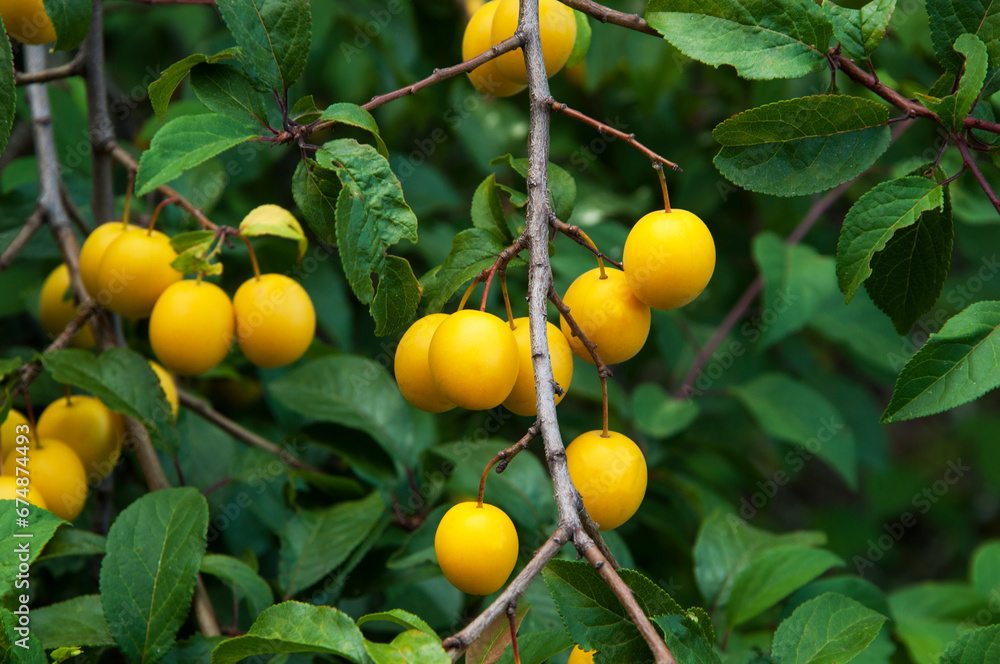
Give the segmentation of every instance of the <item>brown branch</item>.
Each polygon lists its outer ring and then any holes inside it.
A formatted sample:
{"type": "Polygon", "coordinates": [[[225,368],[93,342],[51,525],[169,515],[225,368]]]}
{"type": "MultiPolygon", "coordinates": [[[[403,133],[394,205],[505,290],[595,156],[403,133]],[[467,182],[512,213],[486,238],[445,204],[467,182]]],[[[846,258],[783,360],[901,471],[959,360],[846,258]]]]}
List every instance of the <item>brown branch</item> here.
{"type": "Polygon", "coordinates": [[[964,166],[969,169],[993,206],[1000,214],[1000,199],[988,181],[976,162],[974,157],[969,150],[968,145],[964,138],[958,137],[955,142],[957,147],[962,155],[964,166]]]}
{"type": "MultiPolygon", "coordinates": [[[[66,348],[73,336],[83,328],[92,318],[102,310],[94,300],[90,300],[87,304],[80,308],[77,314],[43,352],[43,355],[66,348]]],[[[18,370],[19,378],[9,388],[9,393],[14,393],[19,389],[26,390],[37,376],[41,373],[43,366],[41,360],[36,359],[22,365],[18,370]]]]}
{"type": "Polygon", "coordinates": [[[489,279],[499,270],[505,269],[510,262],[515,257],[528,246],[528,236],[526,231],[516,239],[514,243],[506,248],[498,254],[494,263],[488,268],[481,271],[475,278],[477,283],[483,282],[489,279]]]}
{"type": "Polygon", "coordinates": [[[300,459],[281,447],[261,437],[213,409],[209,403],[183,390],[178,389],[180,403],[190,410],[236,439],[250,446],[278,455],[285,464],[296,469],[322,474],[324,471],[300,459]]]}
{"type": "Polygon", "coordinates": [[[623,267],[621,262],[611,258],[587,242],[584,238],[581,229],[577,226],[566,223],[553,216],[549,222],[555,230],[562,233],[590,251],[597,257],[605,260],[619,269],[623,267]]]}
{"type": "Polygon", "coordinates": [[[44,220],[44,215],[42,209],[36,209],[25,221],[18,233],[0,256],[0,273],[10,266],[16,256],[23,248],[42,224],[44,220]]]}
{"type": "Polygon", "coordinates": [[[603,23],[609,23],[661,38],[663,37],[639,15],[623,13],[609,8],[590,0],[559,0],[564,4],[598,20],[603,23]]]}
{"type": "Polygon", "coordinates": [[[921,104],[905,97],[897,91],[885,85],[875,76],[859,67],[854,61],[840,53],[838,48],[830,49],[829,56],[831,61],[853,81],[862,85],[876,94],[911,117],[922,117],[940,123],[940,118],[934,113],[921,104]]]}
{"type": "Polygon", "coordinates": [[[603,382],[607,377],[611,377],[613,373],[603,360],[599,356],[596,343],[589,339],[572,315],[571,311],[552,286],[548,293],[548,298],[553,304],[569,325],[573,335],[577,337],[588,351],[594,361],[594,363],[603,382]]]}
{"type": "Polygon", "coordinates": [[[637,141],[634,134],[628,134],[595,119],[579,111],[570,108],[564,103],[558,102],[551,97],[545,101],[551,109],[577,120],[594,128],[601,133],[610,135],[624,141],[644,154],[654,163],[660,163],[669,167],[676,172],[682,170],[677,164],[663,157],[649,148],[637,141]]]}
{"type": "Polygon", "coordinates": [[[114,130],[108,109],[103,20],[104,0],[93,0],[89,32],[83,46],[86,57],[86,70],[85,77],[91,151],[92,188],[91,209],[95,225],[100,225],[115,218],[115,206],[112,175],[111,150],[114,144],[114,130]]]}
{"type": "Polygon", "coordinates": [[[85,52],[81,49],[72,60],[64,64],[39,71],[30,73],[19,72],[15,72],[15,82],[16,86],[22,86],[58,80],[84,74],[85,68],[85,52]]]}
{"type": "Polygon", "coordinates": [[[499,464],[496,470],[498,474],[504,472],[511,460],[519,453],[529,447],[531,443],[541,434],[537,420],[528,430],[526,434],[516,443],[498,452],[487,465],[482,474],[478,494],[478,504],[482,506],[486,480],[491,469],[499,464]]]}

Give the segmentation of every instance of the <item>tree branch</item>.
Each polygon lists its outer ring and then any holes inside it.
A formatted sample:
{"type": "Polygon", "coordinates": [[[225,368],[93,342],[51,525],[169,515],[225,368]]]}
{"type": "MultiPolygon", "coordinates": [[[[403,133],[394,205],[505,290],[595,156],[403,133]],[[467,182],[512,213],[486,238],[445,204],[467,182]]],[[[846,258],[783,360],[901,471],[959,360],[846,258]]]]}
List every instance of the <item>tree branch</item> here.
{"type": "Polygon", "coordinates": [[[969,150],[968,144],[963,137],[957,137],[955,141],[956,145],[962,156],[965,167],[969,169],[993,206],[1000,214],[1000,199],[988,181],[976,162],[975,158],[969,150]]]}
{"type": "Polygon", "coordinates": [[[15,72],[15,85],[22,86],[58,80],[82,74],[85,72],[85,50],[80,50],[73,59],[65,64],[35,72],[29,73],[15,72]]]}
{"type": "Polygon", "coordinates": [[[578,226],[566,223],[553,216],[549,222],[555,230],[571,238],[577,243],[591,251],[595,256],[613,265],[619,269],[622,269],[622,263],[608,256],[592,245],[585,239],[581,230],[578,226]]]}
{"type": "Polygon", "coordinates": [[[37,208],[25,221],[18,233],[0,256],[0,273],[10,266],[16,256],[27,243],[42,224],[44,220],[43,210],[37,208]]]}
{"type": "Polygon", "coordinates": [[[92,193],[91,208],[94,222],[97,226],[114,219],[115,209],[110,151],[114,145],[114,131],[108,110],[103,27],[104,0],[93,0],[90,28],[82,49],[86,55],[86,70],[85,74],[92,170],[92,193]]]}
{"type": "Polygon", "coordinates": [[[609,23],[661,38],[663,37],[640,16],[636,14],[629,14],[614,10],[590,0],[559,0],[564,4],[598,20],[603,23],[609,23]]]}

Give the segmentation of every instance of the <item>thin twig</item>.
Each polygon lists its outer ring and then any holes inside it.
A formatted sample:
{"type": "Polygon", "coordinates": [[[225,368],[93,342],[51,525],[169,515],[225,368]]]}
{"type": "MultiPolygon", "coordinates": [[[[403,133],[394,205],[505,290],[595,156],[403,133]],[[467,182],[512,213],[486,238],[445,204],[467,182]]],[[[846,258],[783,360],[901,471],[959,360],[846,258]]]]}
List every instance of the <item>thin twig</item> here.
{"type": "Polygon", "coordinates": [[[549,291],[548,298],[553,304],[569,325],[573,335],[579,339],[591,356],[602,380],[613,375],[612,371],[600,357],[598,352],[596,343],[589,339],[572,315],[570,308],[564,302],[552,286],[549,291]]]}
{"type": "Polygon", "coordinates": [[[10,266],[16,256],[23,248],[42,224],[44,220],[44,216],[41,209],[36,209],[25,221],[18,233],[0,256],[0,273],[10,266]]]}
{"type": "Polygon", "coordinates": [[[598,20],[603,23],[609,23],[661,38],[663,37],[640,16],[636,14],[629,14],[611,9],[591,0],[559,0],[564,4],[598,20]]]}
{"type": "Polygon", "coordinates": [[[528,430],[526,434],[516,443],[500,451],[493,457],[484,470],[481,476],[478,495],[478,504],[482,506],[486,480],[490,470],[497,466],[496,471],[498,474],[503,472],[514,457],[523,450],[527,449],[540,433],[540,429],[537,420],[528,430]]]}
{"type": "Polygon", "coordinates": [[[963,158],[963,163],[972,173],[974,177],[996,210],[1000,213],[1000,199],[978,166],[974,157],[969,150],[968,145],[964,138],[958,137],[955,142],[963,158]]]}
{"type": "Polygon", "coordinates": [[[86,58],[86,70],[85,77],[91,151],[91,177],[92,187],[91,210],[95,225],[100,225],[114,218],[115,208],[110,151],[114,145],[114,130],[108,108],[108,88],[106,79],[103,18],[104,0],[93,0],[90,28],[83,47],[86,58]]]}
{"type": "Polygon", "coordinates": [[[85,72],[85,50],[80,50],[73,59],[65,64],[35,72],[29,73],[15,72],[15,82],[17,86],[21,86],[46,82],[63,79],[82,74],[85,72]]]}
{"type": "Polygon", "coordinates": [[[598,258],[605,260],[619,269],[623,267],[622,263],[608,256],[585,240],[581,230],[578,226],[565,223],[554,216],[550,219],[550,223],[555,230],[562,233],[590,251],[598,258]]]}

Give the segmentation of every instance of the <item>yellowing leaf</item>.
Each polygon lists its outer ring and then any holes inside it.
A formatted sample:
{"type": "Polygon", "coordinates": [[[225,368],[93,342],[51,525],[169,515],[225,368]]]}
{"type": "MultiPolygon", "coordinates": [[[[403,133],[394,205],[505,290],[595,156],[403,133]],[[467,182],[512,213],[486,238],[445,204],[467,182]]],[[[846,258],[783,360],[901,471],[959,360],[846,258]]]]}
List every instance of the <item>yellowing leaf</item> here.
{"type": "Polygon", "coordinates": [[[247,215],[240,224],[239,228],[242,234],[248,237],[256,237],[264,235],[270,235],[295,240],[298,244],[298,255],[301,260],[308,245],[308,241],[298,220],[287,210],[279,206],[271,204],[266,204],[256,208],[247,215]]]}

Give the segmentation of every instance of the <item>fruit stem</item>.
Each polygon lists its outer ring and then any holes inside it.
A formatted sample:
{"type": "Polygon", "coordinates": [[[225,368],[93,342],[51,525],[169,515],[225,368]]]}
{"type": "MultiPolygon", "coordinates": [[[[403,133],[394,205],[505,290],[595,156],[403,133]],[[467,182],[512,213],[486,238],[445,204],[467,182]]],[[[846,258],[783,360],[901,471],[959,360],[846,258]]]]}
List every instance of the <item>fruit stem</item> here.
{"type": "Polygon", "coordinates": [[[203,272],[199,270],[196,274],[196,284],[200,286],[202,282],[203,274],[203,272]]]}
{"type": "Polygon", "coordinates": [[[579,235],[594,252],[597,256],[597,260],[600,272],[600,279],[607,279],[604,263],[599,251],[596,245],[583,230],[579,230],[579,235]]]}
{"type": "Polygon", "coordinates": [[[506,281],[506,271],[501,269],[500,276],[501,289],[507,313],[509,325],[512,331],[516,329],[513,317],[506,281]]]}
{"type": "Polygon", "coordinates": [[[71,389],[69,384],[64,384],[64,388],[65,398],[67,406],[72,406],[71,397],[71,389]]]}
{"type": "Polygon", "coordinates": [[[457,309],[457,311],[463,310],[465,306],[467,301],[478,284],[479,282],[478,278],[474,278],[472,282],[466,291],[461,300],[457,309]]]}
{"type": "Polygon", "coordinates": [[[254,251],[248,238],[242,234],[238,235],[244,243],[248,251],[251,261],[256,281],[259,281],[261,276],[259,266],[254,251]]]}
{"type": "Polygon", "coordinates": [[[128,183],[125,197],[122,220],[122,228],[127,229],[128,225],[131,199],[133,194],[134,187],[135,171],[129,169],[128,174],[128,183]]]}
{"type": "Polygon", "coordinates": [[[477,508],[483,508],[483,499],[486,480],[490,470],[500,461],[500,455],[495,455],[483,472],[480,483],[478,495],[478,499],[477,508]]]}
{"type": "Polygon", "coordinates": [[[508,606],[506,611],[509,621],[513,654],[515,664],[520,664],[519,650],[518,646],[517,637],[516,603],[511,602],[508,606]]]}
{"type": "Polygon", "coordinates": [[[159,214],[166,205],[176,202],[179,197],[173,196],[174,197],[169,197],[160,202],[154,210],[151,218],[149,227],[147,231],[147,236],[150,236],[155,227],[159,214]]]}
{"type": "Polygon", "coordinates": [[[28,434],[29,446],[33,435],[35,443],[37,449],[42,449],[41,441],[37,434],[35,417],[33,411],[30,394],[27,385],[22,391],[23,398],[25,402],[25,414],[29,424],[29,432],[28,434]]]}
{"type": "Polygon", "coordinates": [[[670,203],[667,185],[662,163],[656,162],[653,166],[657,173],[660,181],[664,203],[664,211],[668,213],[672,212],[670,203]]]}
{"type": "Polygon", "coordinates": [[[484,291],[482,297],[480,311],[484,313],[491,283],[496,271],[495,270],[491,270],[488,275],[485,282],[484,291]]]}
{"type": "Polygon", "coordinates": [[[603,431],[601,437],[606,438],[610,438],[609,429],[609,416],[608,399],[607,378],[602,375],[600,379],[602,390],[603,418],[603,431]]]}

